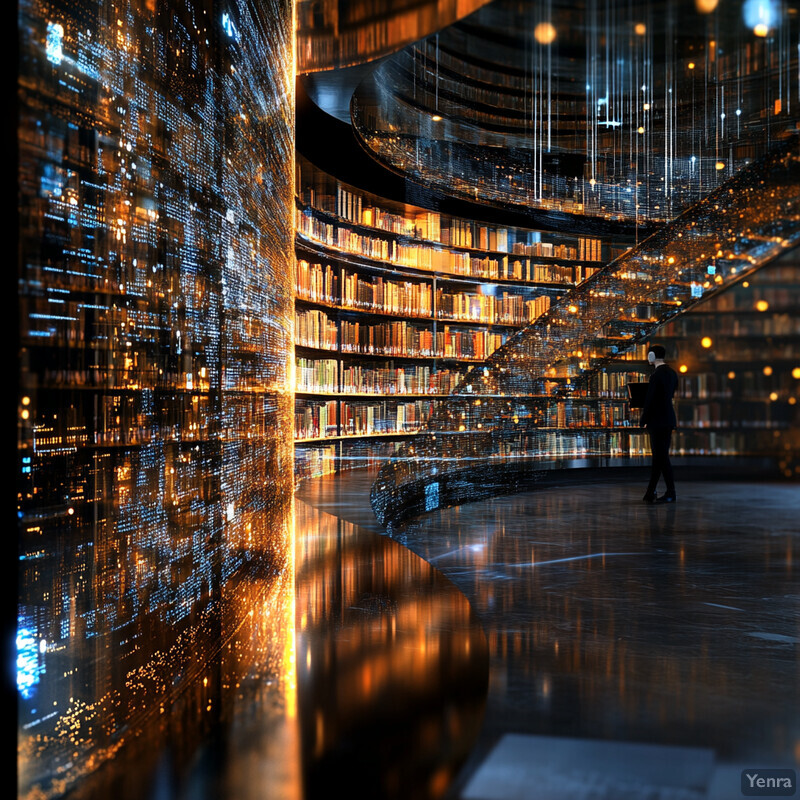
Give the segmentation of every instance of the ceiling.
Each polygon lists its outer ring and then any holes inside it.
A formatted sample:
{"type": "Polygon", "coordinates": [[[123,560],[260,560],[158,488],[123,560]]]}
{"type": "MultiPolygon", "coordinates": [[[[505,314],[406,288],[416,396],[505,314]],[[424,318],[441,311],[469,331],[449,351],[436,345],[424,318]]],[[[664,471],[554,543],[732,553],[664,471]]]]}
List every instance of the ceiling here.
{"type": "Polygon", "coordinates": [[[350,117],[357,140],[377,162],[410,181],[462,199],[509,208],[643,225],[670,219],[759,156],[800,122],[798,87],[799,14],[793,4],[761,0],[692,0],[685,2],[626,0],[496,0],[454,21],[454,5],[438,21],[450,21],[423,38],[358,70],[336,70],[306,79],[310,95],[324,108],[327,104],[341,120],[350,117]]]}

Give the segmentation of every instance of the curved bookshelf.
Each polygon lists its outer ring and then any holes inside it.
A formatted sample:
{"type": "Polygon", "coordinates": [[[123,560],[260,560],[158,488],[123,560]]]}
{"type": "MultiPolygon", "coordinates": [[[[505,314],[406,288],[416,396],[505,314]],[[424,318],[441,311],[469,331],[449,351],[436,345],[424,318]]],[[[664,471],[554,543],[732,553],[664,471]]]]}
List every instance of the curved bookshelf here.
{"type": "Polygon", "coordinates": [[[387,200],[345,184],[298,156],[295,320],[296,370],[295,436],[297,478],[379,463],[392,456],[398,443],[420,431],[438,404],[454,390],[469,367],[479,364],[517,332],[548,310],[552,303],[628,246],[631,242],[486,224],[387,200]]]}

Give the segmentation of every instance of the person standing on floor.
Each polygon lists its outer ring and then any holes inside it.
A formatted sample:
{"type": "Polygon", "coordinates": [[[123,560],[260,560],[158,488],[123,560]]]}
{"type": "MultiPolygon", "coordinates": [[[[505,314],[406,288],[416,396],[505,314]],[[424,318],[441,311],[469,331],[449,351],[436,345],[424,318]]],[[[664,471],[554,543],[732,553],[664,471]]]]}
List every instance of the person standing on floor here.
{"type": "Polygon", "coordinates": [[[672,399],[678,384],[678,375],[665,361],[666,352],[664,346],[652,345],[648,353],[648,361],[654,368],[649,383],[639,425],[647,429],[651,443],[652,463],[650,481],[643,499],[645,503],[675,503],[676,497],[673,472],[669,456],[672,432],[677,424],[672,399]],[[666,492],[659,498],[656,492],[658,481],[662,474],[666,484],[666,492]]]}

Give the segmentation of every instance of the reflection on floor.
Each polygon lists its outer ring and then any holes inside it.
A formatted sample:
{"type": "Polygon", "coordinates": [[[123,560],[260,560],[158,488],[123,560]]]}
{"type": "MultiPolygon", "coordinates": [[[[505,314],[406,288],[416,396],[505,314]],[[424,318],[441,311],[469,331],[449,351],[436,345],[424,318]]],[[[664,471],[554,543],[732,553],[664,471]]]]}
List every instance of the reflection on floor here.
{"type": "MultiPolygon", "coordinates": [[[[139,637],[144,666],[138,670],[122,671],[123,681],[98,680],[96,696],[75,705],[83,715],[74,714],[55,728],[55,735],[37,740],[41,750],[26,757],[24,740],[20,735],[19,797],[32,800],[65,796],[72,800],[179,800],[262,800],[266,797],[300,800],[302,783],[300,766],[294,650],[295,635],[293,573],[276,569],[268,560],[255,561],[209,593],[207,610],[191,629],[192,654],[174,670],[174,658],[168,658],[179,647],[181,637],[175,635],[171,646],[162,644],[169,635],[155,625],[144,626],[139,637]],[[128,716],[116,739],[109,735],[114,712],[128,693],[133,693],[138,714],[128,716]],[[79,759],[78,737],[96,737],[87,757],[79,759]],[[158,703],[165,683],[172,687],[168,702],[158,703]],[[71,742],[74,748],[73,763],[62,752],[71,742]],[[159,673],[152,664],[164,664],[159,673]]],[[[88,637],[82,647],[75,647],[63,664],[78,673],[107,676],[119,654],[88,637]]]]}
{"type": "MultiPolygon", "coordinates": [[[[480,740],[450,794],[470,798],[640,797],[647,781],[625,791],[623,777],[599,779],[570,794],[551,794],[534,782],[536,758],[571,737],[575,760],[597,741],[621,743],[615,762],[626,761],[623,742],[688,748],[702,762],[705,752],[713,752],[714,766],[700,783],[677,783],[649,797],[739,797],[741,768],[777,766],[795,767],[800,759],[800,719],[798,715],[798,584],[794,567],[800,555],[800,493],[796,485],[725,482],[681,483],[676,506],[642,505],[643,484],[606,482],[555,487],[435,512],[406,525],[395,536],[449,577],[470,599],[488,635],[491,661],[489,698],[480,740]],[[503,769],[528,769],[526,791],[503,793],[494,768],[511,756],[503,769]],[[503,738],[510,733],[529,735],[520,741],[503,738]]],[[[309,502],[343,516],[364,514],[370,476],[363,474],[340,480],[319,481],[300,490],[309,502]]]]}
{"type": "Polygon", "coordinates": [[[349,798],[413,800],[441,797],[454,779],[473,746],[481,723],[487,689],[488,657],[485,636],[465,596],[424,561],[399,544],[298,501],[296,505],[297,557],[297,677],[305,798],[329,797],[337,789],[349,798]]]}
{"type": "MultiPolygon", "coordinates": [[[[402,545],[296,500],[294,572],[257,559],[206,597],[208,610],[191,630],[193,647],[181,670],[156,672],[153,663],[174,664],[175,659],[161,658],[159,631],[145,625],[139,638],[144,669],[121,672],[122,681],[99,683],[98,691],[49,736],[23,733],[20,737],[20,797],[36,800],[66,796],[73,800],[280,800],[327,798],[338,792],[352,799],[441,798],[465,762],[480,730],[488,684],[488,653],[486,637],[467,599],[449,580],[402,545]],[[137,714],[129,716],[116,739],[106,734],[125,691],[133,693],[137,714]],[[175,688],[161,708],[156,700],[165,683],[175,688]],[[90,741],[81,760],[77,747],[93,735],[105,749],[90,741]]],[[[115,663],[95,641],[89,638],[62,660],[68,670],[93,674],[115,663]]],[[[53,669],[40,678],[39,697],[58,676],[53,669]]]]}

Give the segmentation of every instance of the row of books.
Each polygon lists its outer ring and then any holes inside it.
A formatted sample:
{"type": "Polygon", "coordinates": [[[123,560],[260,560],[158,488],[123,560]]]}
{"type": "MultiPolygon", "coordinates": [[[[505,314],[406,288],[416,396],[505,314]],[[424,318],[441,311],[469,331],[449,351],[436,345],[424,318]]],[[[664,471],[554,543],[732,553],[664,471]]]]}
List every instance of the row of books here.
{"type": "MultiPolygon", "coordinates": [[[[341,250],[372,259],[423,270],[445,272],[458,275],[491,279],[510,279],[541,282],[580,283],[597,270],[580,265],[556,265],[535,263],[528,257],[513,259],[507,255],[478,257],[464,251],[456,251],[420,244],[409,245],[388,239],[360,234],[344,226],[321,221],[310,215],[298,213],[297,230],[305,236],[341,250]]],[[[561,255],[555,257],[566,258],[561,255]]]]}
{"type": "Polygon", "coordinates": [[[338,401],[329,401],[324,403],[306,404],[295,403],[295,438],[301,439],[312,438],[322,438],[338,435],[338,401]]]}
{"type": "MultiPolygon", "coordinates": [[[[343,307],[401,314],[405,316],[432,317],[432,286],[424,283],[390,281],[380,277],[367,278],[343,269],[341,303],[343,307]]],[[[504,291],[498,298],[492,295],[446,292],[440,288],[437,293],[437,317],[463,320],[524,325],[536,318],[550,307],[550,296],[527,299],[520,295],[504,291]]],[[[339,305],[335,292],[338,281],[334,278],[331,266],[313,265],[303,261],[299,265],[298,274],[304,283],[298,286],[298,295],[307,299],[339,305]]]]}
{"type": "MultiPolygon", "coordinates": [[[[351,308],[397,313],[409,316],[430,317],[432,313],[432,285],[422,282],[387,280],[380,276],[366,277],[342,268],[340,272],[329,264],[310,263],[301,259],[297,266],[297,293],[300,298],[351,308]],[[342,291],[339,295],[340,275],[342,291]]],[[[481,321],[526,324],[545,312],[551,303],[549,295],[526,300],[523,296],[510,292],[503,292],[500,296],[452,292],[437,289],[438,316],[481,321]]],[[[540,277],[546,277],[549,282],[571,280],[577,275],[582,279],[594,270],[581,267],[560,267],[537,265],[540,277]]]]}
{"type": "Polygon", "coordinates": [[[337,324],[322,311],[315,309],[295,312],[295,342],[302,346],[332,350],[337,350],[337,324]]]}
{"type": "Polygon", "coordinates": [[[427,366],[419,366],[400,368],[382,368],[374,369],[352,365],[342,371],[342,392],[373,392],[386,395],[403,394],[422,394],[443,395],[452,393],[463,376],[463,372],[455,370],[433,370],[427,366]]]}
{"type": "MultiPolygon", "coordinates": [[[[396,321],[381,323],[365,323],[341,320],[341,352],[395,356],[461,358],[473,360],[486,358],[506,341],[507,334],[484,331],[471,331],[452,329],[448,324],[435,333],[432,328],[419,326],[405,321],[396,321]]],[[[295,313],[296,343],[301,346],[330,350],[338,350],[337,324],[322,311],[312,309],[295,313]]]]}
{"type": "Polygon", "coordinates": [[[327,264],[311,263],[302,259],[298,259],[296,269],[296,292],[299,297],[316,302],[334,304],[338,303],[340,298],[339,287],[339,269],[327,264]]]}
{"type": "Polygon", "coordinates": [[[517,280],[525,282],[558,283],[578,284],[597,271],[597,269],[578,265],[541,264],[533,262],[528,258],[514,259],[507,256],[487,256],[483,257],[471,256],[468,252],[441,250],[417,246],[398,245],[391,250],[393,256],[392,261],[403,266],[491,280],[517,280]]]}
{"type": "Polygon", "coordinates": [[[296,391],[303,392],[338,392],[340,388],[338,369],[338,361],[334,359],[318,359],[296,358],[296,391]]]}
{"type": "Polygon", "coordinates": [[[629,383],[638,383],[647,382],[650,373],[642,372],[608,372],[602,371],[597,374],[595,378],[595,383],[597,395],[604,398],[620,398],[627,399],[628,395],[627,387],[629,383]]]}
{"type": "Polygon", "coordinates": [[[336,444],[328,444],[326,445],[316,445],[309,447],[296,447],[295,452],[295,477],[300,478],[316,478],[336,473],[336,444]]]}
{"type": "Polygon", "coordinates": [[[518,255],[557,258],[568,260],[593,261],[602,262],[602,240],[579,237],[577,247],[561,243],[555,243],[536,241],[530,243],[518,242],[513,243],[511,253],[518,255]]]}
{"type": "Polygon", "coordinates": [[[342,366],[340,381],[337,359],[316,359],[297,358],[296,365],[297,391],[313,392],[372,393],[379,395],[423,394],[442,395],[453,392],[464,373],[457,370],[434,370],[428,366],[386,367],[372,367],[356,365],[342,366]]]}
{"type": "MultiPolygon", "coordinates": [[[[545,433],[529,449],[530,454],[545,459],[551,457],[605,455],[624,455],[650,457],[649,434],[637,432],[600,433],[602,440],[596,441],[593,436],[569,431],[545,433]]],[[[674,452],[680,455],[728,454],[732,455],[747,452],[752,446],[752,439],[738,431],[693,431],[677,428],[674,438],[674,452]]],[[[518,458],[526,453],[526,448],[516,442],[500,442],[498,449],[501,455],[511,458],[518,458]]]]}
{"type": "MultiPolygon", "coordinates": [[[[542,241],[540,232],[488,226],[473,221],[444,217],[434,212],[422,212],[411,214],[391,213],[376,206],[366,205],[361,195],[350,191],[337,183],[335,214],[356,224],[380,229],[389,232],[460,247],[526,255],[561,258],[573,260],[602,261],[602,242],[598,239],[579,236],[574,244],[542,241]]],[[[329,196],[320,196],[321,203],[315,207],[323,211],[333,210],[324,202],[329,196]]]]}
{"type": "Polygon", "coordinates": [[[498,448],[500,455],[511,458],[517,458],[529,455],[542,459],[559,458],[567,456],[576,457],[596,455],[621,455],[624,447],[626,453],[629,444],[628,439],[624,432],[590,434],[571,431],[539,432],[531,442],[501,441],[498,448]]]}
{"type": "Polygon", "coordinates": [[[495,333],[487,331],[470,331],[454,330],[445,325],[443,330],[434,333],[432,329],[425,328],[402,321],[376,324],[365,324],[343,320],[341,324],[341,348],[343,352],[405,356],[442,357],[461,359],[483,360],[504,343],[507,337],[504,333],[495,333]]]}
{"type": "Polygon", "coordinates": [[[298,404],[295,411],[295,439],[327,438],[340,435],[363,435],[401,433],[409,433],[419,430],[429,418],[434,408],[434,403],[431,399],[395,403],[358,403],[335,401],[298,404]]]}
{"type": "Polygon", "coordinates": [[[321,210],[332,210],[338,216],[360,225],[372,227],[396,234],[435,241],[440,241],[440,230],[441,217],[437,212],[421,211],[412,215],[396,214],[376,206],[365,205],[362,196],[344,189],[341,185],[337,185],[336,205],[334,210],[324,205],[315,206],[321,210]]]}
{"type": "Polygon", "coordinates": [[[429,283],[401,282],[386,280],[381,277],[366,278],[357,274],[345,271],[343,275],[342,290],[342,304],[347,307],[396,313],[412,316],[430,317],[432,313],[432,287],[429,283]]]}
{"type": "Polygon", "coordinates": [[[433,410],[433,402],[425,400],[404,403],[388,406],[342,403],[341,414],[341,432],[346,435],[385,433],[406,433],[418,431],[428,420],[433,410]]]}
{"type": "Polygon", "coordinates": [[[508,230],[504,228],[490,228],[470,221],[453,219],[448,228],[442,228],[440,240],[443,244],[449,244],[462,247],[503,252],[508,252],[509,236],[508,230]]]}
{"type": "Polygon", "coordinates": [[[732,397],[732,383],[713,373],[700,373],[682,377],[680,381],[680,385],[677,393],[680,398],[696,398],[703,399],[711,397],[732,397]]]}
{"type": "Polygon", "coordinates": [[[476,295],[464,293],[447,293],[437,290],[437,317],[493,323],[524,325],[536,319],[550,307],[551,299],[546,295],[526,300],[523,296],[504,292],[498,297],[491,295],[476,295]]]}
{"type": "MultiPolygon", "coordinates": [[[[638,423],[638,412],[634,413],[635,420],[631,421],[631,414],[626,406],[619,404],[600,404],[559,402],[539,410],[535,416],[536,426],[543,428],[571,429],[581,427],[591,428],[600,427],[628,427],[634,422],[638,423]]],[[[512,416],[499,415],[490,423],[481,417],[483,430],[491,430],[494,426],[506,430],[517,425],[524,427],[531,425],[532,418],[519,413],[512,416]]]]}

